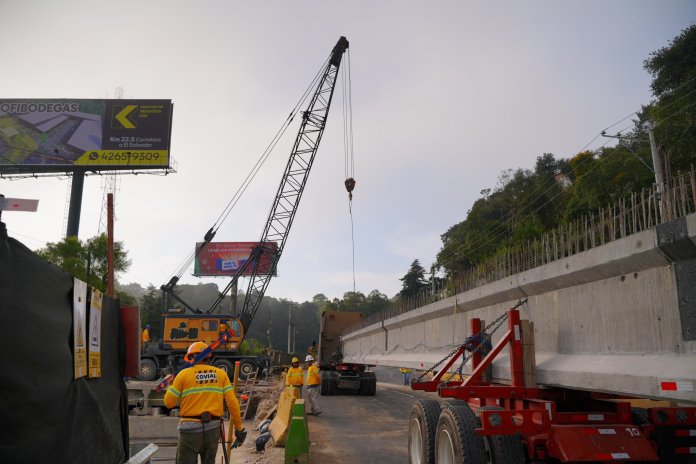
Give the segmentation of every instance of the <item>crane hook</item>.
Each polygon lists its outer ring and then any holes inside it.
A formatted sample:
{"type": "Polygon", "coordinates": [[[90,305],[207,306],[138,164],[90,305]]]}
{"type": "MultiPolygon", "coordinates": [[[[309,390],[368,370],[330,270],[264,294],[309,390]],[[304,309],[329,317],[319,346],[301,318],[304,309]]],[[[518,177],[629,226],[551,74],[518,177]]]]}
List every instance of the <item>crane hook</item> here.
{"type": "Polygon", "coordinates": [[[351,178],[346,179],[344,183],[347,191],[348,191],[349,195],[349,200],[353,201],[352,200],[352,192],[356,184],[356,182],[354,178],[350,177],[351,178]]]}

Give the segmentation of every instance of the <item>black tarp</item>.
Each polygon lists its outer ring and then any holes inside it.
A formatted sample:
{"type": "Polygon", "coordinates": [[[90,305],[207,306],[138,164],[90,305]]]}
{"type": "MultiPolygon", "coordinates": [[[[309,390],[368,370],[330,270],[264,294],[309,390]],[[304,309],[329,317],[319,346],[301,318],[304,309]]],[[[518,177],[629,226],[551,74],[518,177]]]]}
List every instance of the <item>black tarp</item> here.
{"type": "Polygon", "coordinates": [[[0,222],[0,360],[0,463],[121,463],[126,460],[128,445],[127,391],[121,375],[123,349],[118,300],[104,298],[102,318],[102,377],[93,379],[85,377],[75,380],[73,364],[73,314],[72,307],[73,277],[39,257],[21,243],[7,236],[5,225],[0,222]]]}

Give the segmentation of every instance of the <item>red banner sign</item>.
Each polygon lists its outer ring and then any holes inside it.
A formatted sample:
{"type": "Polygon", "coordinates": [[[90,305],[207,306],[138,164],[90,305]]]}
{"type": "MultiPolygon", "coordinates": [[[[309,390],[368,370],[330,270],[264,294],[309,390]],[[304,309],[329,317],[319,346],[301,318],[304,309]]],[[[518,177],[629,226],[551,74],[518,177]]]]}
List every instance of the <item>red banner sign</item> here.
{"type": "MultiPolygon", "coordinates": [[[[196,256],[194,270],[194,276],[234,276],[251,258],[253,249],[261,246],[261,253],[259,254],[257,274],[265,275],[276,272],[275,265],[278,249],[276,242],[261,243],[257,242],[211,242],[207,244],[196,243],[196,256]]],[[[242,276],[252,275],[254,271],[254,263],[249,263],[242,276]]]]}

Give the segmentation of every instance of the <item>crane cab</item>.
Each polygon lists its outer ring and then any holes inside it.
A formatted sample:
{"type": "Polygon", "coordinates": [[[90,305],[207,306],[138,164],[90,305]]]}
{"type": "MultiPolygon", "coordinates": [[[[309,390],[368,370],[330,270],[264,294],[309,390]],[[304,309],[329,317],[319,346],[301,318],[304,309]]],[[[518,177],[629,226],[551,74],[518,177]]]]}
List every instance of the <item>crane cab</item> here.
{"type": "Polygon", "coordinates": [[[167,314],[164,318],[163,344],[170,346],[172,350],[187,350],[190,344],[196,341],[202,341],[209,344],[218,339],[222,331],[228,330],[230,334],[230,339],[228,343],[219,347],[229,351],[236,351],[244,337],[244,331],[240,320],[231,315],[217,314],[167,314]]]}

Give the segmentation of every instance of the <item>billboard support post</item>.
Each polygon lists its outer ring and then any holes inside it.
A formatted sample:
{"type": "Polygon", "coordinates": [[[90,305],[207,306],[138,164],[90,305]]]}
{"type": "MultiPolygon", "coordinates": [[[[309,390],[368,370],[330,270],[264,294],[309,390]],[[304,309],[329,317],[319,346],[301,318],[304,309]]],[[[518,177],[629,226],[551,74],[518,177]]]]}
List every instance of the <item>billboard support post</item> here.
{"type": "Polygon", "coordinates": [[[73,170],[69,209],[68,220],[67,224],[66,237],[78,237],[79,227],[81,212],[81,206],[83,191],[85,174],[85,170],[73,170]]]}

